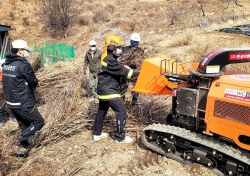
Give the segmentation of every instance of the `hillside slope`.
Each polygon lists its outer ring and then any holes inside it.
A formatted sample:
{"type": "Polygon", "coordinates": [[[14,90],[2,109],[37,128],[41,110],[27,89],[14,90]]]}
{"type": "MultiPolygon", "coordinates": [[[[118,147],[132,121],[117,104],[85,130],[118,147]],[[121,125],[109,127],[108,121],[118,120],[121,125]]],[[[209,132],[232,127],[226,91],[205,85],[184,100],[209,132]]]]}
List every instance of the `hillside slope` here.
{"type": "MultiPolygon", "coordinates": [[[[198,60],[205,54],[217,48],[250,47],[250,36],[222,33],[214,31],[220,28],[249,23],[249,15],[242,16],[234,20],[230,19],[228,14],[249,14],[250,5],[248,0],[238,1],[243,7],[236,6],[231,2],[228,8],[222,12],[221,5],[214,5],[218,1],[213,0],[204,6],[208,17],[202,17],[200,10],[194,1],[185,1],[189,10],[180,15],[175,25],[169,25],[171,20],[169,14],[184,1],[168,0],[134,0],[130,1],[122,0],[113,1],[109,0],[98,1],[92,0],[75,0],[75,8],[79,11],[79,15],[75,22],[68,31],[68,37],[58,36],[53,38],[48,29],[42,22],[38,15],[39,9],[38,1],[32,0],[5,0],[0,2],[1,13],[0,24],[10,25],[14,28],[10,33],[13,39],[22,38],[34,45],[35,41],[39,44],[45,41],[62,42],[75,45],[76,51],[76,59],[70,62],[58,63],[49,68],[41,69],[36,73],[40,81],[40,86],[36,92],[39,104],[38,108],[46,120],[46,124],[42,131],[36,137],[37,144],[29,157],[20,159],[11,155],[15,147],[18,134],[18,128],[15,122],[8,121],[4,127],[0,128],[0,175],[101,175],[137,175],[200,176],[214,176],[212,172],[202,166],[196,164],[185,166],[177,162],[155,154],[145,148],[141,143],[139,138],[141,131],[147,124],[161,122],[170,108],[170,97],[150,97],[142,95],[139,100],[140,105],[135,113],[131,113],[130,104],[131,96],[129,91],[126,96],[126,105],[129,115],[127,127],[128,134],[134,138],[135,142],[130,145],[115,144],[113,140],[115,121],[113,112],[109,112],[108,116],[105,121],[105,131],[111,132],[111,137],[101,142],[92,142],[91,133],[97,105],[88,102],[88,98],[84,96],[85,87],[82,87],[82,79],[81,75],[84,55],[87,48],[87,43],[91,38],[96,37],[99,49],[103,46],[105,37],[116,32],[108,32],[98,35],[102,31],[108,28],[115,28],[129,35],[135,31],[140,32],[142,39],[142,46],[145,50],[148,57],[165,54],[183,61],[198,60]],[[200,21],[205,18],[210,19],[207,27],[200,27],[200,21]],[[221,21],[221,16],[228,17],[226,21],[221,21]]],[[[250,69],[249,64],[244,64],[244,69],[250,69]]],[[[118,35],[128,44],[127,38],[118,35]]]]}

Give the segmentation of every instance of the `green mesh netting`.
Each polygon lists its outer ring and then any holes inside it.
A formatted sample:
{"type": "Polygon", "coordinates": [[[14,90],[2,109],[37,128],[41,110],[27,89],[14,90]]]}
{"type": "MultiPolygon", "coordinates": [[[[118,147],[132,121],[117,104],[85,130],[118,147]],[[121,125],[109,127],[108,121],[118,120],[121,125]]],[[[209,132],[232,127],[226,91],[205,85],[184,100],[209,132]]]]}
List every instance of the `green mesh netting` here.
{"type": "Polygon", "coordinates": [[[65,43],[50,43],[46,42],[46,43],[41,46],[43,47],[37,47],[35,42],[34,52],[39,53],[41,53],[42,61],[43,65],[47,65],[46,64],[50,65],[59,61],[65,61],[69,60],[74,59],[75,55],[74,45],[68,45],[65,43]]]}

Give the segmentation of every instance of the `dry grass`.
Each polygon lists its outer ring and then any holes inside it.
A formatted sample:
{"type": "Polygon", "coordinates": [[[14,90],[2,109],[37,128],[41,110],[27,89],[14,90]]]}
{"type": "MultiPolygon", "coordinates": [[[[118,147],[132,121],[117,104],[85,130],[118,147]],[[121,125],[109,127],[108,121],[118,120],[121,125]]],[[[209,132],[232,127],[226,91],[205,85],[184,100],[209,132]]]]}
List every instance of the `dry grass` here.
{"type": "Polygon", "coordinates": [[[201,58],[203,58],[203,56],[204,56],[208,53],[212,51],[211,48],[212,48],[210,43],[197,42],[193,47],[189,49],[188,53],[191,53],[193,57],[192,61],[193,60],[195,62],[200,62],[201,58]]]}
{"type": "Polygon", "coordinates": [[[110,17],[108,13],[104,11],[98,11],[94,14],[93,18],[92,18],[94,23],[105,22],[109,22],[110,21],[110,17]]]}
{"type": "MultiPolygon", "coordinates": [[[[52,39],[44,26],[39,23],[36,15],[37,11],[37,2],[33,0],[23,1],[0,1],[0,7],[2,10],[2,14],[0,18],[1,24],[10,25],[15,29],[10,33],[13,39],[19,38],[21,35],[24,40],[42,42],[46,40],[51,40],[55,42],[64,42],[75,45],[78,59],[72,62],[58,63],[49,68],[38,70],[37,75],[40,81],[40,86],[36,89],[36,94],[38,101],[38,108],[42,115],[46,120],[46,124],[42,130],[34,139],[36,141],[35,152],[39,152],[42,147],[46,145],[50,145],[87,129],[91,130],[94,117],[98,106],[90,104],[84,96],[83,98],[81,71],[83,63],[83,59],[89,40],[98,32],[109,27],[119,28],[129,34],[135,31],[140,33],[142,38],[141,46],[144,50],[147,58],[163,54],[170,55],[174,58],[182,60],[191,60],[199,61],[206,54],[215,49],[229,47],[249,47],[250,43],[249,37],[232,34],[217,33],[211,31],[224,27],[247,23],[248,16],[231,17],[226,20],[223,18],[212,18],[212,16],[220,16],[212,5],[207,5],[210,23],[204,28],[200,28],[199,23],[200,18],[199,14],[190,13],[183,15],[177,25],[172,26],[168,26],[169,23],[166,18],[166,12],[172,4],[173,0],[167,1],[152,1],[146,0],[133,2],[121,0],[115,1],[107,0],[103,1],[101,6],[99,1],[90,1],[76,0],[80,4],[77,8],[83,12],[79,17],[75,24],[70,29],[68,38],[60,37],[56,39],[52,39]]],[[[128,126],[145,125],[155,122],[160,122],[164,123],[164,118],[169,110],[169,97],[155,97],[141,96],[136,111],[132,112],[130,106],[131,95],[128,92],[126,105],[128,109],[129,119],[128,126]]],[[[4,176],[9,173],[13,173],[22,166],[22,161],[12,157],[10,157],[16,143],[18,131],[9,131],[7,135],[2,137],[0,141],[0,169],[4,176]]],[[[242,0],[243,8],[231,6],[226,10],[232,13],[237,13],[243,11],[249,11],[249,5],[248,0],[242,0]]],[[[246,70],[250,70],[250,64],[239,64],[230,66],[229,68],[246,70]]],[[[100,49],[103,45],[105,36],[101,36],[98,45],[100,49]]],[[[114,116],[113,112],[109,112],[109,117],[114,116]]],[[[39,60],[34,65],[39,65],[39,60]]],[[[111,32],[106,35],[115,34],[111,32]]]]}
{"type": "Polygon", "coordinates": [[[169,47],[177,47],[189,45],[192,43],[192,34],[188,34],[183,37],[178,38],[171,43],[170,42],[169,47]]]}

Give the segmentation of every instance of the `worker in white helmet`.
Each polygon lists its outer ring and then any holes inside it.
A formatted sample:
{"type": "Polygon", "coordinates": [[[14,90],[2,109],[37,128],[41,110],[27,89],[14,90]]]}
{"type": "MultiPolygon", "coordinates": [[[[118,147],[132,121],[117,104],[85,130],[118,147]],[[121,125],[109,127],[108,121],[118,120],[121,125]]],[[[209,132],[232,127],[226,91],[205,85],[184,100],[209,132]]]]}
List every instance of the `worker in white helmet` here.
{"type": "Polygon", "coordinates": [[[130,38],[130,46],[123,47],[123,52],[127,52],[125,51],[129,50],[134,47],[134,48],[139,47],[140,42],[140,38],[141,39],[139,34],[137,33],[133,33],[130,38]]]}
{"type": "MultiPolygon", "coordinates": [[[[123,53],[121,57],[121,60],[124,65],[128,65],[130,68],[135,69],[140,69],[141,65],[144,55],[144,51],[143,49],[139,47],[141,39],[140,35],[137,33],[133,33],[130,38],[130,45],[128,46],[123,47],[123,53]]],[[[139,93],[135,92],[131,92],[132,94],[132,107],[133,109],[137,102],[139,97],[139,93]]],[[[124,79],[124,84],[127,84],[125,80],[124,79]]],[[[124,87],[126,87],[125,85],[124,87]]]]}
{"type": "Polygon", "coordinates": [[[88,85],[91,91],[91,95],[90,96],[89,101],[94,101],[95,103],[99,103],[99,101],[97,97],[96,98],[97,86],[97,75],[99,71],[100,67],[100,63],[102,54],[102,51],[96,48],[96,41],[92,40],[89,43],[89,48],[87,52],[86,52],[83,69],[83,76],[85,80],[86,78],[86,72],[88,67],[89,69],[89,74],[88,81],[88,85]]]}
{"type": "Polygon", "coordinates": [[[3,87],[6,98],[6,102],[7,106],[15,116],[17,121],[19,125],[20,131],[19,139],[20,145],[16,152],[15,151],[15,156],[22,157],[26,157],[31,149],[32,147],[29,141],[30,137],[35,135],[37,131],[41,130],[45,123],[43,118],[36,107],[36,100],[34,94],[34,90],[38,85],[38,80],[32,67],[30,63],[26,59],[30,54],[32,48],[28,47],[27,42],[23,40],[18,39],[13,41],[12,44],[11,53],[6,55],[6,60],[2,66],[3,75],[2,80],[3,87]]]}

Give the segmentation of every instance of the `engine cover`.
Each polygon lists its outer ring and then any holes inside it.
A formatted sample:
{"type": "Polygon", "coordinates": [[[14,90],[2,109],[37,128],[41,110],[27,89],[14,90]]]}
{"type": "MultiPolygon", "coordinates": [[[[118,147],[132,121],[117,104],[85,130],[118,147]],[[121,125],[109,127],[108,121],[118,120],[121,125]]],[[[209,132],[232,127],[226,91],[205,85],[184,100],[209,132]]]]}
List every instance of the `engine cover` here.
{"type": "Polygon", "coordinates": [[[213,82],[209,91],[208,95],[206,111],[206,116],[205,121],[207,125],[206,134],[217,134],[226,138],[231,139],[240,147],[245,149],[250,150],[250,75],[245,74],[237,75],[226,75],[222,76],[214,81],[213,82]]]}

